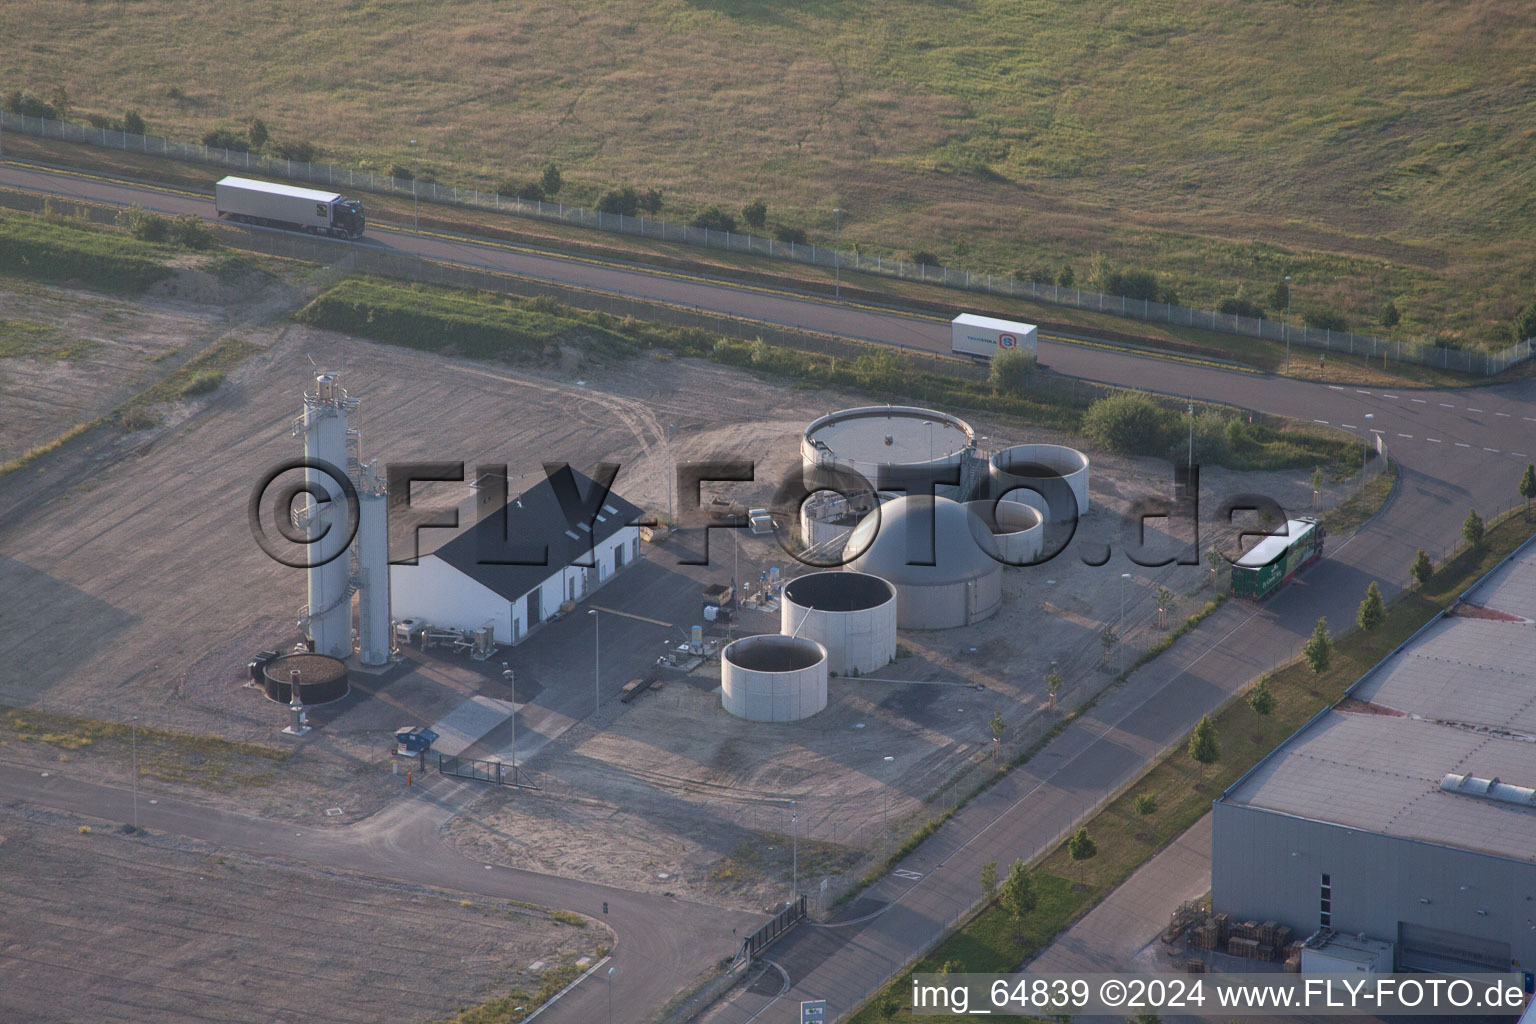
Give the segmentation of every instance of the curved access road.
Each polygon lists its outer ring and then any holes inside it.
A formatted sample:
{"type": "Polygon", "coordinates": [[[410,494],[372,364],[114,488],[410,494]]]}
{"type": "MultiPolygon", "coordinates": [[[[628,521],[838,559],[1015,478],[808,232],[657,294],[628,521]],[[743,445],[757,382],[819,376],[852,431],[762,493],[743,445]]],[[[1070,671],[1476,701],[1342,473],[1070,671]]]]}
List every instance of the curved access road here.
{"type": "MultiPolygon", "coordinates": [[[[761,999],[718,1007],[713,1021],[794,1022],[802,998],[828,998],[834,1017],[845,1013],[893,974],[975,900],[979,868],[989,860],[1005,863],[1044,850],[1256,674],[1294,655],[1320,614],[1337,627],[1350,623],[1368,581],[1378,579],[1389,596],[1401,586],[1416,548],[1437,556],[1455,542],[1469,507],[1489,514],[1516,503],[1519,472],[1536,457],[1536,382],[1437,391],[1327,386],[1047,339],[1040,358],[1061,373],[1311,420],[1385,442],[1402,471],[1397,492],[1380,515],[1352,537],[1330,545],[1328,557],[1261,607],[1231,603],[1112,693],[1030,762],[971,803],[871,889],[860,903],[879,912],[839,926],[799,928],[774,949],[773,958],[790,977],[790,990],[765,1008],[761,999]]],[[[375,228],[359,243],[432,258],[917,349],[947,351],[949,327],[938,318],[838,304],[825,299],[470,239],[375,228]]],[[[590,912],[605,892],[625,911],[610,920],[619,933],[615,1019],[644,1021],[664,999],[662,981],[691,973],[658,969],[696,954],[700,971],[730,948],[717,937],[741,915],[611,890],[544,876],[484,868],[508,896],[590,912]],[[654,971],[643,986],[633,978],[654,971]]],[[[212,202],[202,197],[12,164],[0,166],[0,184],[63,197],[209,216],[212,202]]],[[[314,838],[264,833],[269,852],[305,858],[344,854],[373,874],[417,878],[421,859],[395,857],[397,830],[415,845],[437,842],[404,817],[379,823],[376,845],[318,848],[314,838]]],[[[600,985],[581,986],[549,1020],[599,1020],[600,985]]],[[[450,859],[435,845],[424,880],[480,891],[450,859]]],[[[59,790],[1,773],[6,790],[51,802],[59,790]]],[[[1135,568],[1112,559],[1105,572],[1135,568]]]]}

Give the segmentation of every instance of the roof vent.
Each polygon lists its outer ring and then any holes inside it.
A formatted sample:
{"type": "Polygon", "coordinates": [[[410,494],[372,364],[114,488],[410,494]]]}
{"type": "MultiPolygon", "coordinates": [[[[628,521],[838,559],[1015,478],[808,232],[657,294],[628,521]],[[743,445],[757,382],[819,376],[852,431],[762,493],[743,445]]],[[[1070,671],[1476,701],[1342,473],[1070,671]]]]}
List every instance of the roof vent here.
{"type": "Polygon", "coordinates": [[[1485,779],[1466,774],[1447,773],[1442,779],[1440,786],[1442,791],[1461,794],[1526,807],[1536,807],[1536,789],[1503,783],[1498,777],[1485,779]]]}

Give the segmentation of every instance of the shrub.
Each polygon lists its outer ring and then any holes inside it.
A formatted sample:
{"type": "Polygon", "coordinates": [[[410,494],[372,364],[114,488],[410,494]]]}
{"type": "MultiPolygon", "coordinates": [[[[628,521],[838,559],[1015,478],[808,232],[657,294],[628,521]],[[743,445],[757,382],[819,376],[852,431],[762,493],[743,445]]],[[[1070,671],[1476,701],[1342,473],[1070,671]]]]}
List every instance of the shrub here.
{"type": "Polygon", "coordinates": [[[41,99],[29,91],[15,90],[5,96],[4,107],[8,112],[34,117],[58,118],[59,113],[53,105],[41,99]]]}
{"type": "Polygon", "coordinates": [[[1410,569],[1412,577],[1421,587],[1425,585],[1433,574],[1433,564],[1430,558],[1422,548],[1418,550],[1410,569]]]}
{"type": "Polygon", "coordinates": [[[627,216],[634,216],[639,212],[640,196],[634,188],[629,186],[625,186],[619,189],[610,190],[601,196],[597,205],[597,210],[602,213],[617,214],[627,216]]]}
{"type": "Polygon", "coordinates": [[[1532,302],[1519,313],[1512,325],[1511,335],[1514,342],[1518,343],[1536,335],[1536,302],[1532,302]]]}
{"type": "Polygon", "coordinates": [[[249,124],[247,131],[248,139],[253,150],[260,151],[270,139],[270,134],[263,120],[259,118],[253,118],[249,124]]]}
{"type": "Polygon", "coordinates": [[[511,181],[505,182],[498,186],[498,191],[525,201],[540,202],[547,198],[541,182],[532,180],[519,184],[511,181]]]}
{"type": "Polygon", "coordinates": [[[140,207],[135,206],[119,212],[116,218],[118,224],[123,227],[137,240],[155,243],[164,243],[169,239],[171,223],[168,218],[140,207]]]}
{"type": "Polygon", "coordinates": [[[141,292],[172,273],[158,262],[159,255],[152,249],[129,237],[36,217],[0,217],[0,266],[6,274],[44,280],[65,281],[77,278],[91,286],[121,292],[141,292]]]}
{"type": "Polygon", "coordinates": [[[1056,284],[1061,287],[1069,287],[1073,285],[1075,280],[1075,273],[1073,269],[1070,265],[1064,265],[1057,278],[1056,284]]]}
{"type": "Polygon", "coordinates": [[[563,186],[563,177],[557,166],[552,162],[544,166],[538,183],[544,196],[552,198],[560,192],[563,186]]]}
{"type": "Polygon", "coordinates": [[[313,163],[319,154],[317,147],[312,143],[305,141],[291,141],[274,142],[272,149],[276,157],[296,162],[313,163]]]}
{"type": "Polygon", "coordinates": [[[693,227],[730,233],[736,230],[735,219],[717,206],[711,206],[693,218],[690,223],[693,227]]]}
{"type": "Polygon", "coordinates": [[[1144,395],[1137,393],[1122,393],[1093,402],[1083,416],[1083,433],[1109,450],[1123,454],[1163,454],[1169,446],[1173,416],[1144,395]]]}
{"type": "Polygon", "coordinates": [[[192,397],[210,393],[218,389],[224,381],[224,373],[215,371],[205,371],[193,375],[180,388],[181,397],[192,397]]]}
{"type": "Polygon", "coordinates": [[[176,215],[171,221],[168,228],[170,240],[189,249],[202,250],[212,248],[218,244],[218,237],[213,227],[201,219],[191,214],[176,215]]]}
{"type": "Polygon", "coordinates": [[[1236,296],[1222,300],[1218,307],[1218,312],[1222,314],[1256,319],[1262,317],[1264,312],[1263,306],[1240,296],[1236,296]]]}
{"type": "Polygon", "coordinates": [[[117,131],[123,129],[123,122],[105,115],[90,113],[85,115],[85,119],[93,128],[117,131]]]}
{"type": "Polygon", "coordinates": [[[749,226],[760,231],[766,223],[767,208],[766,201],[759,197],[750,202],[743,208],[742,215],[744,222],[749,226]]]}
{"type": "Polygon", "coordinates": [[[1389,330],[1397,326],[1401,319],[1400,312],[1393,301],[1389,300],[1382,305],[1378,318],[1381,326],[1389,330]]]}
{"type": "Polygon", "coordinates": [[[1463,524],[1462,535],[1472,549],[1481,549],[1485,538],[1485,525],[1475,508],[1470,510],[1463,524]]]}
{"type": "Polygon", "coordinates": [[[1161,290],[1156,275],[1147,271],[1136,269],[1111,273],[1107,279],[1105,293],[1122,296],[1128,299],[1150,301],[1160,301],[1161,290]]]}
{"type": "Polygon", "coordinates": [[[662,192],[658,189],[653,188],[647,190],[639,199],[639,210],[653,216],[660,213],[663,207],[663,199],[662,192]]]}
{"type": "Polygon", "coordinates": [[[208,148],[215,148],[238,152],[247,152],[251,149],[248,140],[240,133],[231,129],[219,128],[206,132],[202,138],[203,145],[208,148]]]}
{"type": "Polygon", "coordinates": [[[144,135],[148,133],[147,125],[137,109],[131,109],[125,112],[121,129],[131,134],[144,135]]]}
{"type": "Polygon", "coordinates": [[[402,164],[395,163],[390,166],[388,174],[392,178],[410,182],[416,180],[416,175],[412,169],[402,164]]]}
{"type": "Polygon", "coordinates": [[[1155,797],[1150,794],[1141,794],[1136,797],[1134,806],[1137,813],[1143,816],[1148,816],[1156,812],[1158,806],[1155,797]]]}
{"type": "Polygon", "coordinates": [[[1344,332],[1349,331],[1349,324],[1343,315],[1332,309],[1318,305],[1311,305],[1303,312],[1303,322],[1309,327],[1314,329],[1344,332]]]}
{"type": "Polygon", "coordinates": [[[1276,283],[1267,300],[1267,306],[1278,311],[1284,311],[1288,310],[1290,295],[1290,285],[1283,280],[1276,283]]]}
{"type": "Polygon", "coordinates": [[[929,251],[921,250],[910,253],[908,258],[911,262],[931,266],[941,266],[940,262],[937,256],[929,251]]]}
{"type": "Polygon", "coordinates": [[[807,244],[806,232],[801,228],[784,225],[778,225],[773,234],[778,241],[802,245],[807,244]]]}
{"type": "Polygon", "coordinates": [[[1014,394],[1022,393],[1027,387],[1036,369],[1036,356],[1016,348],[1002,351],[994,356],[989,369],[989,379],[993,386],[1000,391],[1014,394]]]}

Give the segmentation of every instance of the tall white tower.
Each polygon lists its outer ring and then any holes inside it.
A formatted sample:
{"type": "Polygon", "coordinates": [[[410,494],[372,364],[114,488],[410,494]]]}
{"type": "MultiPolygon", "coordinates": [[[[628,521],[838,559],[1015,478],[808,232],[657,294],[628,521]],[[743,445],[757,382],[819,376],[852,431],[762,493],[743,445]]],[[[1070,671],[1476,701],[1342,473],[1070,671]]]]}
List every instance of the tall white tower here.
{"type": "Polygon", "coordinates": [[[358,648],[359,660],[365,665],[376,666],[388,663],[391,651],[391,621],[388,555],[387,499],[384,479],[377,473],[374,461],[361,465],[358,483],[359,501],[359,528],[355,544],[360,587],[358,648]]]}

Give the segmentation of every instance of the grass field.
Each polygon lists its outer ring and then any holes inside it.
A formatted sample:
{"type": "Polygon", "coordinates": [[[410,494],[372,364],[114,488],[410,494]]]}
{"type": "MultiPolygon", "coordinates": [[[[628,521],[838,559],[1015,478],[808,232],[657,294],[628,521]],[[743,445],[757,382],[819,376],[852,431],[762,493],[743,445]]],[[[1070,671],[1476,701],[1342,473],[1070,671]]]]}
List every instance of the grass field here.
{"type": "Polygon", "coordinates": [[[310,140],[334,160],[385,170],[396,161],[448,180],[485,185],[530,178],[549,159],[565,169],[567,200],[586,203],[617,183],[662,189],[670,217],[716,202],[733,212],[754,196],[769,196],[769,218],[830,238],[834,206],[844,209],[843,243],[885,253],[928,249],[949,262],[989,271],[1072,268],[1085,284],[1094,251],[1115,267],[1143,266],[1161,273],[1184,301],[1210,304],[1243,288],[1258,300],[1287,272],[1295,279],[1295,309],[1322,302],[1364,328],[1389,296],[1404,314],[1400,332],[1501,340],[1516,309],[1530,301],[1536,258],[1522,242],[1536,214],[1524,176],[1536,152],[1528,111],[1535,89],[1536,10],[1520,0],[1365,0],[1351,5],[1294,0],[1161,0],[1059,4],[1035,0],[819,0],[790,6],[758,0],[574,0],[566,5],[410,0],[264,0],[215,8],[142,0],[127,8],[78,0],[18,0],[7,9],[16,32],[0,69],[0,90],[65,88],[76,114],[141,111],[152,130],[186,138],[262,116],[276,140],[310,140]]]}

